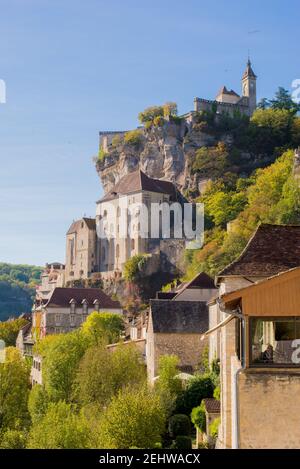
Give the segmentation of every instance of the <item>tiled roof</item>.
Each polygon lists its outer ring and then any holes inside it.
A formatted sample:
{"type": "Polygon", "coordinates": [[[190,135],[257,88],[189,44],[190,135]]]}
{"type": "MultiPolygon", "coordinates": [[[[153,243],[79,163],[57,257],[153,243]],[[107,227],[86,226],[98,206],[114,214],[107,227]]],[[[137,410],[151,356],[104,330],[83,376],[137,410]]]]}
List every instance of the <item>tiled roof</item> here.
{"type": "Polygon", "coordinates": [[[82,221],[84,221],[88,228],[88,229],[93,230],[97,229],[96,228],[96,223],[95,218],[89,218],[83,217],[82,219],[75,221],[72,223],[68,231],[67,230],[67,235],[70,234],[78,232],[80,230],[82,221]]]}
{"type": "Polygon", "coordinates": [[[113,300],[101,290],[97,288],[62,288],[58,287],[54,289],[54,290],[46,306],[58,306],[65,307],[69,306],[71,300],[74,299],[79,306],[83,300],[87,301],[89,307],[93,307],[95,300],[99,301],[100,308],[105,308],[120,309],[121,307],[119,302],[113,300]]]}
{"type": "Polygon", "coordinates": [[[117,183],[100,201],[107,201],[115,198],[120,195],[124,195],[136,192],[146,191],[160,193],[164,194],[168,194],[175,199],[176,193],[176,189],[173,183],[169,181],[164,181],[159,179],[155,179],[148,177],[142,170],[137,170],[122,177],[117,183]]]}
{"type": "Polygon", "coordinates": [[[288,270],[292,268],[300,266],[300,225],[281,225],[261,224],[257,229],[240,256],[233,262],[222,270],[218,275],[219,278],[223,276],[247,276],[268,277],[288,270]]]}
{"type": "Polygon", "coordinates": [[[204,400],[203,398],[205,408],[208,413],[220,413],[220,401],[217,400],[213,398],[205,398],[204,400]]]}
{"type": "Polygon", "coordinates": [[[228,90],[226,86],[222,86],[218,93],[218,95],[223,94],[232,95],[238,97],[240,96],[235,92],[235,91],[231,89],[232,90],[228,90]]]}
{"type": "Polygon", "coordinates": [[[194,301],[181,301],[159,300],[150,300],[150,307],[154,333],[189,333],[200,334],[206,332],[208,329],[208,310],[206,302],[194,301]]]}

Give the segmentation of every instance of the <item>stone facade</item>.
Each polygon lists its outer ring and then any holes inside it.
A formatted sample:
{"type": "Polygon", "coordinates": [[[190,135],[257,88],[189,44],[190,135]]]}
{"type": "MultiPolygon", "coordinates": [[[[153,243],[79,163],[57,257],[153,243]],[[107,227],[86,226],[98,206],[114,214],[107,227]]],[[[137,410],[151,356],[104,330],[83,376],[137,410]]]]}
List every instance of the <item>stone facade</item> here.
{"type": "Polygon", "coordinates": [[[201,340],[202,334],[208,329],[208,314],[205,302],[188,301],[151,300],[150,312],[148,322],[146,340],[146,353],[148,377],[151,382],[157,376],[158,370],[159,358],[164,355],[169,354],[176,354],[179,358],[181,367],[190,371],[195,370],[199,365],[203,351],[207,344],[207,340],[201,340]]]}
{"type": "Polygon", "coordinates": [[[98,268],[97,263],[97,247],[96,226],[95,219],[89,218],[83,218],[72,223],[67,233],[66,240],[66,254],[65,277],[65,282],[80,279],[85,279],[91,276],[91,273],[97,271],[98,268]]]}

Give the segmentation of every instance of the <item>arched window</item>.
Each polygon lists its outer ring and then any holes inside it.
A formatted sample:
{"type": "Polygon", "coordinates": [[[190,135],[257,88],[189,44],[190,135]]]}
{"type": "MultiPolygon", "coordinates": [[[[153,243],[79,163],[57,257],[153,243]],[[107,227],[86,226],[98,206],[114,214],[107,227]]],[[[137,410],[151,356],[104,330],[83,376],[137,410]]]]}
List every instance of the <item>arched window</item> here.
{"type": "Polygon", "coordinates": [[[120,248],[118,243],[116,246],[116,258],[119,258],[120,254],[120,248]]]}
{"type": "Polygon", "coordinates": [[[131,239],[131,250],[134,250],[135,248],[135,240],[133,239],[131,239]]]}

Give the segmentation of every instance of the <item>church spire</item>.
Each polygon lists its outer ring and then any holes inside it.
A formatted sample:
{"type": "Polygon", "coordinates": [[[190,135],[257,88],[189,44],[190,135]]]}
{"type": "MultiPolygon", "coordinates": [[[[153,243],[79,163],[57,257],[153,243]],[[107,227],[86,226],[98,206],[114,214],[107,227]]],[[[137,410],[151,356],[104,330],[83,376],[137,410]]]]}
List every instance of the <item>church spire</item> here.
{"type": "Polygon", "coordinates": [[[250,58],[248,55],[248,59],[245,71],[242,78],[244,79],[249,77],[256,78],[257,78],[252,68],[250,58]]]}

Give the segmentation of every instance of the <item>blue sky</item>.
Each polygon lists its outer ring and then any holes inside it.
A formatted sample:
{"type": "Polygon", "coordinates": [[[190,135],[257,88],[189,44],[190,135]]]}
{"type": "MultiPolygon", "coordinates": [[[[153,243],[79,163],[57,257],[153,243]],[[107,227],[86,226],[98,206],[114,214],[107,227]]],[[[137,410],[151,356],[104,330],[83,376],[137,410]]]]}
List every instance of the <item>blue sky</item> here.
{"type": "Polygon", "coordinates": [[[0,79],[5,80],[7,88],[7,103],[0,105],[0,261],[43,265],[47,261],[64,261],[65,233],[73,219],[86,215],[95,216],[95,202],[103,192],[91,159],[98,149],[98,131],[134,128],[137,124],[137,114],[147,106],[172,100],[178,103],[179,111],[183,113],[192,110],[194,96],[213,98],[223,83],[240,92],[240,81],[249,49],[254,69],[258,76],[258,96],[271,97],[279,85],[290,89],[292,80],[300,77],[298,38],[300,5],[298,1],[271,0],[244,2],[239,1],[163,0],[140,1],[134,0],[0,0],[0,79]]]}

